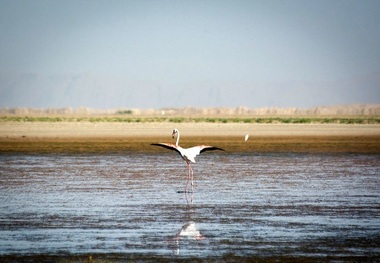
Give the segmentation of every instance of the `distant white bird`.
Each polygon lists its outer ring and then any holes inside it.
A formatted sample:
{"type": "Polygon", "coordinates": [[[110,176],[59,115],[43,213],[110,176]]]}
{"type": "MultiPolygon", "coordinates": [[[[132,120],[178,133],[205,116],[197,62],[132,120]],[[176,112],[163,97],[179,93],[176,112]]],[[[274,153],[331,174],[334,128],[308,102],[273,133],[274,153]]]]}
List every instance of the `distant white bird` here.
{"type": "Polygon", "coordinates": [[[249,134],[246,134],[245,137],[245,142],[248,140],[249,136],[249,134]]]}
{"type": "Polygon", "coordinates": [[[180,134],[177,128],[174,128],[172,134],[173,139],[176,133],[177,135],[177,139],[175,144],[167,143],[157,143],[151,144],[155,146],[160,146],[168,149],[177,151],[183,159],[187,163],[188,169],[188,176],[186,185],[185,190],[185,194],[187,191],[188,184],[189,182],[191,177],[191,182],[192,190],[193,192],[193,171],[190,165],[190,163],[195,163],[195,157],[201,153],[206,151],[213,150],[220,150],[224,151],[225,150],[217,147],[204,145],[200,145],[189,148],[182,148],[179,144],[180,134]]]}

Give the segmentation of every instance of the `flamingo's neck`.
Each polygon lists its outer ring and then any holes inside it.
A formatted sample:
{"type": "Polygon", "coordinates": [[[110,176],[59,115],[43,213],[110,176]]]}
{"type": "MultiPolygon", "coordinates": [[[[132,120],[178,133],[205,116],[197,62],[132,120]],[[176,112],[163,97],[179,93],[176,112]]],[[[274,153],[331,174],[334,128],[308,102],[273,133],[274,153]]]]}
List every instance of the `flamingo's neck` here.
{"type": "Polygon", "coordinates": [[[178,146],[180,137],[180,135],[179,131],[177,131],[177,135],[176,146],[178,146]]]}

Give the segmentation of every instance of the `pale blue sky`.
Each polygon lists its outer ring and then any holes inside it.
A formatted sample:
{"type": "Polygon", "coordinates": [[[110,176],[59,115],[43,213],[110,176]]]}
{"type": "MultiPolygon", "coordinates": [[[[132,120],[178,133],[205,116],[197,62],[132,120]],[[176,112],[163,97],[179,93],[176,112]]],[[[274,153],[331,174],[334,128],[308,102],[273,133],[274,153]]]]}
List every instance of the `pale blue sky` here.
{"type": "Polygon", "coordinates": [[[356,103],[380,103],[380,1],[321,0],[315,1],[206,1],[112,1],[0,0],[0,107],[77,107],[110,108],[127,107],[150,108],[191,106],[198,107],[235,107],[239,106],[256,107],[309,107],[321,105],[356,103]]]}

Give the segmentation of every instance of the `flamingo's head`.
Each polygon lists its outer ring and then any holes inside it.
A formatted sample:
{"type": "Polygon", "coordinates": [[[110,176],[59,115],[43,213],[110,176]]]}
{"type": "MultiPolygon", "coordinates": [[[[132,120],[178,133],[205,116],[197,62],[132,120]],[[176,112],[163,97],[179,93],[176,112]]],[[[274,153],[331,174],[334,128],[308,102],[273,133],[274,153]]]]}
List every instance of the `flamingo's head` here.
{"type": "Polygon", "coordinates": [[[175,127],[175,129],[173,129],[172,134],[172,138],[174,138],[175,134],[179,132],[178,131],[175,127]]]}

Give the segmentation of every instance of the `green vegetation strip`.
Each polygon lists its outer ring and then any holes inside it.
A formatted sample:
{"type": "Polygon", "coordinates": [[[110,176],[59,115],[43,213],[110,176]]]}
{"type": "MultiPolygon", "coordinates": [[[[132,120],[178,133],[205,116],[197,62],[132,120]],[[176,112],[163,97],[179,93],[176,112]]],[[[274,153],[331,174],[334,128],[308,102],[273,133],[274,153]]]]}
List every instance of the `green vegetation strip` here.
{"type": "Polygon", "coordinates": [[[314,124],[380,124],[380,117],[351,117],[347,118],[343,117],[262,117],[258,118],[254,117],[250,118],[243,118],[236,117],[226,118],[212,117],[208,118],[200,117],[115,117],[111,116],[107,117],[54,117],[8,116],[0,116],[0,122],[126,122],[133,123],[156,122],[183,123],[235,123],[268,124],[314,124]]]}

